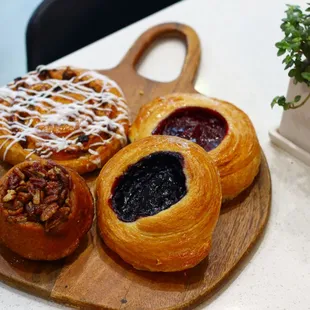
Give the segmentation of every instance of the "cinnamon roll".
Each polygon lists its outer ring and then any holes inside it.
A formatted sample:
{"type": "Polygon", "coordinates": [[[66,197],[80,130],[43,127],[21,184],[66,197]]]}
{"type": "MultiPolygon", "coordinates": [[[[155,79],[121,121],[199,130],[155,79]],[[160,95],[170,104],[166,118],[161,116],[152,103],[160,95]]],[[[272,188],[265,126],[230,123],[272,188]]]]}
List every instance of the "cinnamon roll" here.
{"type": "Polygon", "coordinates": [[[7,86],[0,88],[0,158],[13,165],[22,162],[26,159],[36,159],[40,158],[52,160],[64,166],[72,168],[81,174],[101,168],[108,159],[127,143],[127,135],[129,123],[128,118],[128,108],[121,90],[118,85],[107,77],[93,71],[68,67],[50,68],[40,66],[37,70],[15,80],[7,86]]]}

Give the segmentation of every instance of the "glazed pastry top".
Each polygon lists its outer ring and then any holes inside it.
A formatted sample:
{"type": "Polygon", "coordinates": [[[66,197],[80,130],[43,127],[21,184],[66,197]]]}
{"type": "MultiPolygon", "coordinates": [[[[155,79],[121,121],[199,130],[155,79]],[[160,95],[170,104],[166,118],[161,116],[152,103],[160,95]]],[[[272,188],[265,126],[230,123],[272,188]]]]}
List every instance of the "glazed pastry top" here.
{"type": "Polygon", "coordinates": [[[115,82],[97,72],[67,67],[63,67],[52,69],[42,66],[23,77],[15,79],[12,83],[0,88],[0,133],[1,143],[0,148],[6,148],[3,154],[4,161],[8,151],[14,144],[19,143],[29,152],[27,157],[35,154],[43,158],[56,159],[72,159],[87,154],[95,155],[97,148],[108,143],[113,137],[121,141],[122,145],[126,144],[126,136],[124,125],[128,120],[128,113],[126,104],[121,90],[115,82]]]}

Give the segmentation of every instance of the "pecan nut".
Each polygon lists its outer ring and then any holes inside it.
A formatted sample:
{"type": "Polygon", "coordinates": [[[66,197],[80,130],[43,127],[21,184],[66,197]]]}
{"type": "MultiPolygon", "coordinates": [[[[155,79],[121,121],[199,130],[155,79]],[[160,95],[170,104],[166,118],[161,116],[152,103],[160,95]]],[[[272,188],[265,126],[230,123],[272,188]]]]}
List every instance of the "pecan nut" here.
{"type": "Polygon", "coordinates": [[[71,179],[66,170],[62,166],[57,166],[53,163],[49,162],[43,166],[38,162],[34,162],[23,168],[14,168],[12,173],[8,178],[6,194],[2,198],[2,207],[6,209],[8,215],[7,219],[9,222],[20,223],[28,221],[39,223],[48,231],[54,228],[61,223],[67,220],[71,211],[70,204],[69,194],[71,183],[71,179]]]}
{"type": "Polygon", "coordinates": [[[18,215],[22,213],[23,211],[23,207],[20,208],[15,210],[8,210],[8,214],[11,215],[18,215]]]}
{"type": "Polygon", "coordinates": [[[8,187],[11,189],[15,189],[19,184],[20,180],[19,176],[14,173],[13,173],[9,176],[8,181],[8,187]]]}
{"type": "Polygon", "coordinates": [[[7,190],[7,194],[3,197],[3,202],[8,202],[15,199],[16,195],[16,191],[14,190],[7,190]]]}
{"type": "Polygon", "coordinates": [[[13,223],[19,223],[26,222],[27,220],[27,216],[26,216],[22,214],[23,215],[12,216],[8,216],[8,219],[7,217],[8,222],[13,223]]]}
{"type": "Polygon", "coordinates": [[[37,188],[41,189],[45,187],[47,183],[43,178],[34,177],[30,177],[29,180],[34,186],[36,188],[37,188]]]}
{"type": "Polygon", "coordinates": [[[59,207],[57,203],[52,203],[52,204],[46,207],[43,211],[41,215],[40,220],[44,222],[48,220],[55,214],[59,207]]]}
{"type": "Polygon", "coordinates": [[[18,192],[17,196],[17,200],[20,201],[25,204],[25,203],[29,202],[32,198],[32,195],[30,193],[24,192],[18,192]]]}
{"type": "Polygon", "coordinates": [[[58,200],[58,195],[57,195],[53,194],[55,195],[50,195],[46,197],[45,196],[44,202],[45,204],[49,204],[58,200]]]}
{"type": "Polygon", "coordinates": [[[14,168],[13,172],[21,179],[19,180],[24,180],[25,178],[25,176],[20,169],[16,167],[17,168],[14,168]]]}
{"type": "Polygon", "coordinates": [[[40,191],[41,190],[37,189],[36,188],[35,193],[33,196],[33,203],[36,205],[40,204],[41,200],[40,202],[40,195],[41,197],[40,192],[40,191]]]}

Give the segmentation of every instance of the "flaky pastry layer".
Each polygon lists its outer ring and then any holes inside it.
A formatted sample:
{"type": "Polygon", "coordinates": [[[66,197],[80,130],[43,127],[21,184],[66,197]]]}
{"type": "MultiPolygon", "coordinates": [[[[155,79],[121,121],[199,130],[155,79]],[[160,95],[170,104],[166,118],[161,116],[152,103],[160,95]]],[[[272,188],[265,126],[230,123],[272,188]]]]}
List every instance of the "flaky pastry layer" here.
{"type": "Polygon", "coordinates": [[[177,93],[160,97],[142,106],[138,114],[129,131],[129,137],[132,142],[151,135],[153,131],[163,119],[167,117],[177,109],[187,107],[197,107],[206,108],[217,112],[224,117],[228,125],[228,130],[226,135],[219,145],[208,153],[213,160],[220,172],[222,188],[223,200],[228,200],[235,197],[252,184],[253,181],[259,170],[261,159],[261,151],[255,130],[248,116],[241,110],[234,105],[228,102],[214,98],[210,98],[199,94],[188,94],[177,93]]]}
{"type": "Polygon", "coordinates": [[[203,260],[209,253],[211,245],[212,234],[218,219],[222,197],[219,174],[210,157],[201,147],[194,143],[177,137],[159,136],[152,136],[140,140],[129,145],[116,154],[103,168],[97,180],[97,217],[100,234],[106,244],[126,261],[137,269],[169,272],[183,270],[193,267],[203,260]],[[161,151],[177,152],[182,155],[184,159],[183,171],[186,177],[187,194],[180,200],[169,208],[154,215],[140,218],[133,222],[128,223],[119,220],[111,206],[111,199],[115,180],[125,173],[129,166],[149,155],[161,151]]]}

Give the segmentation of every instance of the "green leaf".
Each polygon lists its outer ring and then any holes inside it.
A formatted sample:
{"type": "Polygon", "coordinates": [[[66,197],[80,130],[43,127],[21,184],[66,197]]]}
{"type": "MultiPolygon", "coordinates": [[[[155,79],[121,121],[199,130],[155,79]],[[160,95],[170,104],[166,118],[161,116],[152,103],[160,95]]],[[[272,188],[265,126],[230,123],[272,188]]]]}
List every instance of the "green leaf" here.
{"type": "Polygon", "coordinates": [[[279,97],[278,102],[279,105],[284,105],[286,101],[286,98],[284,96],[280,96],[282,97],[279,97]]]}
{"type": "Polygon", "coordinates": [[[278,48],[282,48],[282,42],[278,42],[274,45],[278,48]]]}
{"type": "Polygon", "coordinates": [[[294,101],[295,103],[299,101],[301,98],[300,94],[299,96],[298,94],[296,97],[295,95],[294,101]]]}
{"type": "Polygon", "coordinates": [[[277,53],[277,56],[279,56],[283,55],[286,51],[285,49],[279,49],[277,53]]]}
{"type": "Polygon", "coordinates": [[[292,42],[297,43],[297,42],[301,42],[302,40],[302,38],[300,37],[296,37],[294,38],[293,38],[292,42]]]}
{"type": "MultiPolygon", "coordinates": [[[[275,43],[277,50],[277,55],[280,56],[284,55],[282,62],[284,65],[284,70],[289,69],[288,76],[293,79],[294,84],[305,82],[310,87],[310,8],[310,4],[309,2],[307,8],[303,11],[299,5],[287,5],[284,18],[283,17],[280,27],[283,33],[283,39],[275,43]]],[[[298,94],[291,102],[286,100],[285,96],[278,96],[273,99],[271,103],[271,107],[278,105],[282,107],[285,111],[292,108],[297,108],[303,104],[295,104],[302,99],[298,94]]]]}
{"type": "Polygon", "coordinates": [[[296,52],[298,52],[300,49],[300,43],[295,43],[291,45],[291,49],[296,52]]]}
{"type": "Polygon", "coordinates": [[[287,63],[286,67],[285,65],[285,70],[291,67],[291,65],[292,67],[294,63],[292,59],[289,63],[287,63]]]}
{"type": "Polygon", "coordinates": [[[288,55],[283,59],[282,63],[288,64],[291,60],[292,62],[292,57],[289,55],[288,55]]]}
{"type": "Polygon", "coordinates": [[[291,69],[288,74],[289,77],[294,77],[296,73],[296,69],[291,69]]]}
{"type": "Polygon", "coordinates": [[[300,82],[304,82],[304,80],[302,76],[301,77],[301,73],[297,72],[295,76],[294,84],[296,85],[298,82],[302,83],[300,82]]]}
{"type": "Polygon", "coordinates": [[[304,79],[308,81],[310,81],[310,72],[302,72],[301,74],[304,79]]]}
{"type": "Polygon", "coordinates": [[[276,97],[272,100],[271,104],[271,108],[273,108],[277,103],[277,101],[278,97],[276,97]]]}

